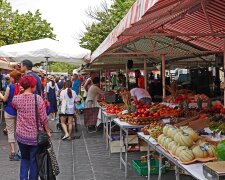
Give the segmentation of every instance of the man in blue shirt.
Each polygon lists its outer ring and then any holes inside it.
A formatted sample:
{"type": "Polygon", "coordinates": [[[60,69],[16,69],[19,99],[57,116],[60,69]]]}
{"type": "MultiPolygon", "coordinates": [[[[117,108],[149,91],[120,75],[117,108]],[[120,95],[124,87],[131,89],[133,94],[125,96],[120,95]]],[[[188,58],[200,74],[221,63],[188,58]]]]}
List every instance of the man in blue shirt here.
{"type": "Polygon", "coordinates": [[[79,79],[78,78],[78,74],[76,73],[74,73],[73,78],[73,83],[72,90],[74,90],[78,96],[79,94],[80,96],[81,83],[79,79]]]}
{"type": "Polygon", "coordinates": [[[37,94],[41,96],[42,96],[42,86],[40,77],[35,73],[32,71],[33,63],[29,60],[23,60],[21,63],[21,70],[24,74],[25,72],[25,75],[30,75],[34,77],[36,79],[37,83],[35,94],[37,94]]]}

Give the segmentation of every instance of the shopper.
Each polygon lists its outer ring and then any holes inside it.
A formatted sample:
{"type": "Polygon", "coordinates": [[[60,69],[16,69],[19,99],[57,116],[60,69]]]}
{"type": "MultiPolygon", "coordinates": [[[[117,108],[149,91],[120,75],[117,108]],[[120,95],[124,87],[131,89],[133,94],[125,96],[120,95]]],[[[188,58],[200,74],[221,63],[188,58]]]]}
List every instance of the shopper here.
{"type": "Polygon", "coordinates": [[[151,96],[150,95],[147,90],[146,90],[142,88],[134,88],[130,90],[131,95],[135,101],[139,101],[143,104],[145,104],[150,105],[152,102],[151,96]]]}
{"type": "Polygon", "coordinates": [[[76,92],[76,95],[80,95],[81,87],[81,83],[78,77],[78,73],[75,72],[73,76],[73,81],[72,90],[76,92]]]}
{"type": "Polygon", "coordinates": [[[71,140],[72,128],[72,123],[75,113],[75,101],[77,96],[75,92],[71,89],[72,85],[72,82],[69,80],[68,79],[65,83],[65,89],[61,91],[60,96],[60,100],[63,104],[63,100],[65,102],[64,107],[65,112],[60,113],[61,125],[63,130],[65,134],[62,139],[62,140],[66,140],[65,139],[71,140]],[[66,123],[66,119],[68,119],[68,129],[66,123]]]}
{"type": "Polygon", "coordinates": [[[48,120],[44,105],[44,102],[41,96],[35,94],[37,81],[33,76],[27,75],[29,76],[23,76],[20,81],[20,85],[22,86],[24,90],[23,94],[18,95],[13,98],[12,105],[17,111],[16,130],[16,136],[21,153],[22,157],[20,167],[20,180],[38,180],[38,172],[37,167],[36,156],[39,151],[40,147],[37,142],[37,129],[35,111],[35,96],[37,96],[37,104],[38,114],[39,130],[41,131],[45,130],[50,138],[51,137],[50,128],[49,130],[48,120]]]}
{"type": "Polygon", "coordinates": [[[59,90],[59,89],[56,83],[55,84],[55,80],[53,76],[51,75],[48,76],[48,80],[49,82],[47,84],[47,98],[50,103],[50,114],[51,120],[55,120],[56,118],[56,114],[58,110],[57,109],[57,94],[59,90]]]}
{"type": "Polygon", "coordinates": [[[21,158],[14,152],[16,152],[15,143],[15,133],[16,115],[16,111],[12,106],[12,101],[13,97],[19,94],[21,89],[19,83],[19,79],[20,81],[21,74],[19,71],[15,70],[10,73],[10,81],[11,83],[7,88],[5,92],[4,97],[0,92],[0,99],[6,102],[5,110],[4,114],[6,125],[8,136],[8,142],[10,147],[10,151],[9,160],[12,161],[17,161],[21,158]]]}
{"type": "Polygon", "coordinates": [[[29,60],[23,60],[21,63],[21,72],[25,73],[25,75],[30,75],[34,77],[35,78],[37,82],[36,91],[34,93],[39,95],[42,96],[42,85],[41,80],[37,74],[32,71],[33,63],[29,60]]]}
{"type": "Polygon", "coordinates": [[[138,88],[142,88],[145,89],[145,80],[143,75],[142,77],[140,70],[135,70],[136,85],[138,88]]]}
{"type": "Polygon", "coordinates": [[[105,95],[105,91],[101,90],[100,87],[100,79],[99,77],[95,77],[93,80],[93,83],[90,87],[87,93],[86,103],[85,101],[85,103],[87,108],[92,107],[98,107],[98,102],[97,102],[99,95],[105,95]]]}
{"type": "Polygon", "coordinates": [[[6,74],[5,81],[3,89],[5,92],[8,86],[9,86],[11,82],[10,81],[10,77],[7,75],[6,74]]]}
{"type": "Polygon", "coordinates": [[[65,80],[64,75],[61,75],[59,82],[57,83],[59,90],[62,90],[63,89],[65,80]]]}
{"type": "Polygon", "coordinates": [[[88,91],[91,85],[92,85],[92,80],[98,75],[94,72],[92,72],[91,71],[90,76],[86,81],[84,85],[84,89],[85,91],[84,92],[83,99],[86,100],[88,91]]]}

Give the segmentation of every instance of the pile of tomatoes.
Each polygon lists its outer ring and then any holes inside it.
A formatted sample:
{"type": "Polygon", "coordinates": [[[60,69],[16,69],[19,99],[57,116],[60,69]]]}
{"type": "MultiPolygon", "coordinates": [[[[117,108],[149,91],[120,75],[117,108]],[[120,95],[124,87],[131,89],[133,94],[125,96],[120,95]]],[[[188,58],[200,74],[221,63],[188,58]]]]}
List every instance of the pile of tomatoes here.
{"type": "Polygon", "coordinates": [[[122,110],[118,105],[110,105],[106,107],[106,113],[111,114],[117,114],[123,111],[122,110]]]}

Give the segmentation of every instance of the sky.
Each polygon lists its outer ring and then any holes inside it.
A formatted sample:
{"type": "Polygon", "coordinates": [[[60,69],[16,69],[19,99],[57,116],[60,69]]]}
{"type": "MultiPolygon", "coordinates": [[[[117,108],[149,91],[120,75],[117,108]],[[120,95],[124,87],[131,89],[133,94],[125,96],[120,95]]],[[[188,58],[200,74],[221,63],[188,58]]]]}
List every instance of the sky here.
{"type": "MultiPolygon", "coordinates": [[[[18,9],[20,13],[24,13],[28,11],[35,12],[38,8],[42,14],[42,18],[47,20],[51,25],[54,29],[54,33],[56,34],[58,40],[64,42],[78,45],[78,40],[79,36],[85,29],[84,23],[93,21],[84,13],[90,7],[99,7],[103,0],[8,0],[11,4],[14,10],[18,9]]],[[[109,6],[112,2],[112,0],[105,0],[109,6]]]]}

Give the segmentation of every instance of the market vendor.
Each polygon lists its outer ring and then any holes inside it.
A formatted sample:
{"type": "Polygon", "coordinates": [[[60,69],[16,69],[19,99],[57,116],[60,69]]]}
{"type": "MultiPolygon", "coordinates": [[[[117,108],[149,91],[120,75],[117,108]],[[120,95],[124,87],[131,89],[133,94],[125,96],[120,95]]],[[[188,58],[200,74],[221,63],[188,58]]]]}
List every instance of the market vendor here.
{"type": "Polygon", "coordinates": [[[142,77],[140,70],[135,70],[136,85],[138,88],[142,88],[145,89],[145,80],[143,75],[142,77]]]}
{"type": "Polygon", "coordinates": [[[130,90],[130,93],[133,99],[138,101],[142,103],[143,104],[151,105],[150,104],[152,103],[152,99],[150,95],[147,90],[146,90],[142,88],[134,88],[130,90]]]}

